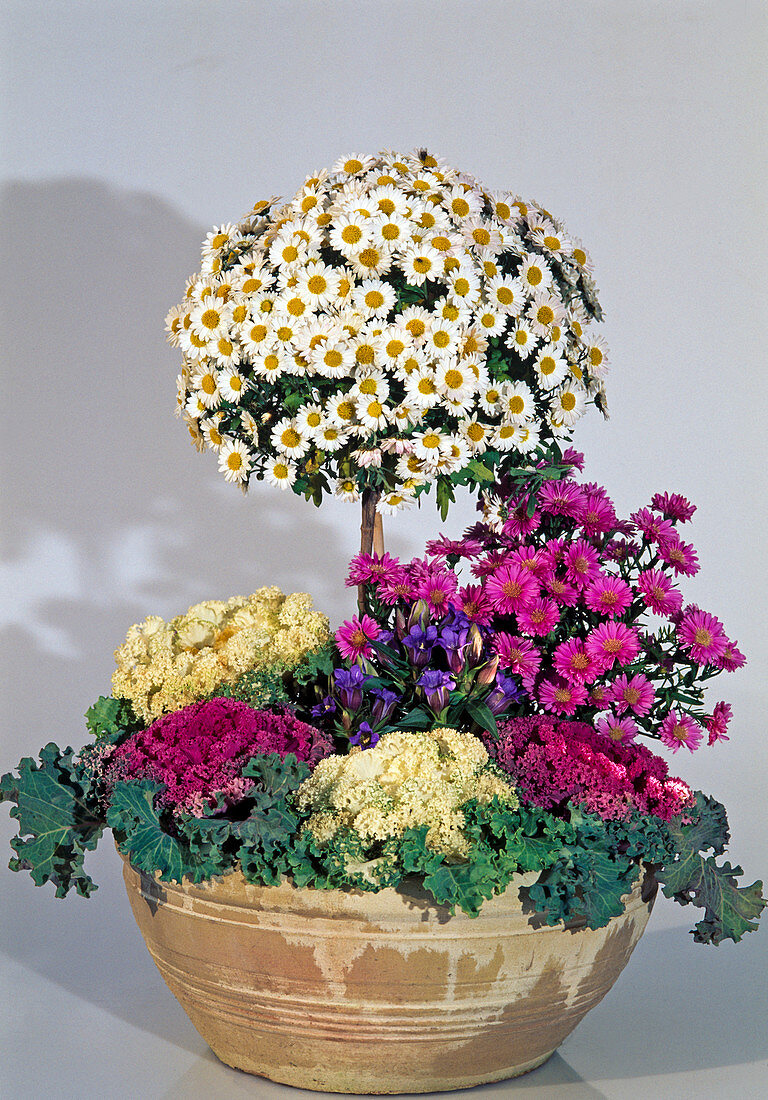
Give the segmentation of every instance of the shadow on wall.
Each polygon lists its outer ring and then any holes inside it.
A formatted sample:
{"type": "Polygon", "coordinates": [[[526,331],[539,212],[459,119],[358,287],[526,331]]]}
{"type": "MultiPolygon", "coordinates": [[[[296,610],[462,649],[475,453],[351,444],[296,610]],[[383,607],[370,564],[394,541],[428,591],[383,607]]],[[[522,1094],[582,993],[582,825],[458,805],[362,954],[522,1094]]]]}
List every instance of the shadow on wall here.
{"type": "Polygon", "coordinates": [[[195,453],[183,424],[173,417],[180,354],[165,344],[164,315],[183,296],[185,276],[199,267],[199,246],[205,232],[155,196],[118,190],[94,180],[62,179],[39,183],[17,182],[4,191],[2,206],[6,259],[2,266],[2,300],[10,305],[3,332],[8,353],[2,438],[5,516],[1,562],[4,589],[0,616],[6,721],[1,764],[7,767],[6,753],[33,751],[46,740],[83,741],[82,712],[99,693],[108,693],[113,651],[129,625],[151,613],[173,616],[198,599],[248,593],[264,583],[312,591],[317,605],[335,619],[348,608],[343,579],[350,552],[342,542],[348,533],[354,550],[354,520],[339,534],[333,505],[321,514],[298,497],[259,486],[246,499],[218,473],[214,456],[195,453]]]}

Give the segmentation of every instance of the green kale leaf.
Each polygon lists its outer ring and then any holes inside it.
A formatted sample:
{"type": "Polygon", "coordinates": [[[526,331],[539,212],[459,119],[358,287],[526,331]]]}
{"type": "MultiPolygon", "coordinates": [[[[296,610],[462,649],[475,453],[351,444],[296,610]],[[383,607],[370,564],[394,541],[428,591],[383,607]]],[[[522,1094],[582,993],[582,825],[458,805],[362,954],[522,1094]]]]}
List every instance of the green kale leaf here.
{"type": "Polygon", "coordinates": [[[103,813],[87,772],[74,759],[71,747],[62,752],[53,742],[41,749],[39,766],[32,758],[21,759],[17,777],[10,773],[0,777],[0,801],[11,801],[17,805],[9,812],[19,823],[19,835],[10,842],[17,855],[8,864],[13,871],[29,870],[34,883],[39,886],[49,881],[55,885],[56,897],[64,897],[73,886],[81,896],[88,896],[97,887],[83,869],[85,851],[95,849],[105,826],[103,813]]]}

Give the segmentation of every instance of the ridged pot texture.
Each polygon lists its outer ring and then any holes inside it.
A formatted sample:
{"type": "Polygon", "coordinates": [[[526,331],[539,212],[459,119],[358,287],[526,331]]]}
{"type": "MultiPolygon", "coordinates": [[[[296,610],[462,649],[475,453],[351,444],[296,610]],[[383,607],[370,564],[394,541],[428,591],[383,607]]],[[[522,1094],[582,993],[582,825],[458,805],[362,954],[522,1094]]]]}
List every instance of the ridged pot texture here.
{"type": "Polygon", "coordinates": [[[485,902],[477,919],[436,904],[418,884],[371,893],[248,884],[238,871],[196,886],[162,883],[137,871],[126,860],[124,876],[135,918],[162,976],[214,1053],[229,1066],[298,1087],[329,1092],[400,1093],[457,1090],[522,1074],[543,1063],[614,983],[646,926],[657,890],[650,873],[627,896],[624,913],[595,932],[578,923],[550,928],[530,913],[519,891],[537,876],[519,876],[502,895],[485,902]]]}

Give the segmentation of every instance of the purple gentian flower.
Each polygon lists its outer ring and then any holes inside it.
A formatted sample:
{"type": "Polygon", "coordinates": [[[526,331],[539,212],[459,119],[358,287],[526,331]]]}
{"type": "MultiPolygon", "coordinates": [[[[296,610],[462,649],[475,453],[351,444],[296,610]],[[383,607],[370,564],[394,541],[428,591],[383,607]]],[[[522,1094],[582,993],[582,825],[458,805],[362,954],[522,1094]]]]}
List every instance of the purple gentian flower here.
{"type": "Polygon", "coordinates": [[[448,706],[450,692],[455,686],[455,682],[452,676],[448,673],[435,670],[426,670],[417,681],[417,686],[421,687],[424,692],[428,706],[437,715],[448,706]]]}
{"type": "Polygon", "coordinates": [[[345,710],[354,711],[358,710],[362,703],[362,688],[369,678],[359,666],[355,665],[349,669],[335,669],[333,674],[338,697],[345,710]]]}
{"type": "Polygon", "coordinates": [[[438,634],[436,625],[429,625],[425,630],[415,625],[403,639],[402,643],[407,652],[410,663],[415,668],[423,668],[429,663],[431,652],[438,641],[438,634]]]}
{"type": "Polygon", "coordinates": [[[372,716],[376,723],[380,723],[386,720],[390,715],[398,699],[398,695],[394,692],[384,688],[370,690],[370,695],[375,700],[372,705],[372,716]]]}
{"type": "Polygon", "coordinates": [[[523,692],[512,678],[497,672],[493,689],[485,700],[486,704],[494,715],[503,714],[511,705],[522,697],[523,692]]]}
{"type": "Polygon", "coordinates": [[[350,745],[355,746],[359,746],[364,749],[374,747],[379,739],[379,734],[373,731],[368,722],[362,722],[356,731],[350,736],[349,741],[350,745]]]}

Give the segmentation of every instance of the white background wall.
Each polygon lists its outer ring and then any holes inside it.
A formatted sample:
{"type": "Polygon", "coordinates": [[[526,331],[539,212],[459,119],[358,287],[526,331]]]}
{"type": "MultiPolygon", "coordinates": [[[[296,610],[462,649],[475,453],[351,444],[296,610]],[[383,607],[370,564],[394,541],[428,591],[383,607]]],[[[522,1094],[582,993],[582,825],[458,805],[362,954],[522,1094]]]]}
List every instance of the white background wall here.
{"type": "MultiPolygon", "coordinates": [[[[336,623],[352,609],[342,577],[359,538],[357,509],[330,501],[319,512],[300,499],[258,485],[245,499],[218,476],[214,457],[197,455],[173,414],[178,355],[164,343],[163,318],[197,265],[200,240],[212,224],[237,219],[261,196],[293,193],[305,175],[347,153],[426,146],[494,188],[510,188],[547,206],[587,243],[595,262],[612,356],[607,425],[594,413],[579,424],[573,442],[587,453],[587,477],[604,482],[625,514],[665,488],[687,494],[700,508],[690,528],[703,568],[684,588],[689,598],[720,616],[751,661],[745,670],[717,681],[711,695],[735,704],[731,742],[674,758],[674,770],[725,801],[731,816],[734,860],[766,878],[764,811],[766,796],[766,398],[766,7],[761,2],[480,0],[113,1],[6,0],[2,5],[2,340],[3,545],[0,566],[4,721],[0,735],[0,771],[48,741],[82,743],[82,713],[97,695],[108,692],[113,652],[130,624],[151,612],[171,616],[201,598],[247,592],[266,582],[310,592],[336,623]]],[[[211,1061],[144,958],[124,910],[112,852],[94,861],[103,888],[93,901],[52,902],[22,877],[3,873],[0,948],[6,952],[10,1011],[1,1034],[17,1097],[240,1094],[274,1096],[287,1090],[235,1076],[211,1061]],[[54,1085],[54,1073],[83,1066],[73,1039],[81,1025],[99,1036],[104,1059],[85,1086],[54,1085]],[[43,1027],[51,1039],[29,1061],[30,1035],[43,1027]]],[[[765,956],[766,932],[718,952],[689,944],[690,915],[666,902],[660,908],[623,982],[539,1075],[491,1091],[536,1096],[697,1096],[765,1094],[765,1043],[753,977],[765,956]],[[645,998],[639,1035],[632,994],[645,998]]],[[[410,556],[438,529],[429,500],[420,512],[387,521],[387,547],[410,556]]],[[[474,514],[464,500],[442,529],[458,533],[474,514]]]]}

